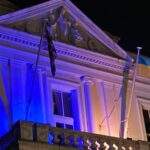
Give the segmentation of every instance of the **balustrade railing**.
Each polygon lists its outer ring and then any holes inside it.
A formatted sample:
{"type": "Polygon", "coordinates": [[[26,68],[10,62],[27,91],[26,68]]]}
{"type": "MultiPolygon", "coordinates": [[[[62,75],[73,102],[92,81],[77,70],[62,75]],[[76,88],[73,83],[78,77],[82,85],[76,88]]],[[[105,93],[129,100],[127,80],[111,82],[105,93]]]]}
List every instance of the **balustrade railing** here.
{"type": "Polygon", "coordinates": [[[76,149],[95,150],[149,150],[150,148],[150,143],[149,143],[145,141],[136,141],[129,139],[125,139],[107,136],[96,134],[91,134],[91,133],[75,131],[66,129],[56,128],[46,124],[35,124],[31,122],[21,121],[20,124],[20,140],[31,141],[39,143],[44,143],[53,146],[61,146],[65,148],[65,147],[71,149],[71,148],[76,149]]]}

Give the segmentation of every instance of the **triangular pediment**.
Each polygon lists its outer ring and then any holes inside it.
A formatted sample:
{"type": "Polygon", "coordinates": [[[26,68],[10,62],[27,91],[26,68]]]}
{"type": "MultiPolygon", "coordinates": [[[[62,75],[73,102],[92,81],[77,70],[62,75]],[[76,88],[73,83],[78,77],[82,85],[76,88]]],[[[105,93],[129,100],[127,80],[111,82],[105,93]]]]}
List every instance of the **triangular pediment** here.
{"type": "MultiPolygon", "coordinates": [[[[8,19],[10,15],[7,15],[0,17],[0,24],[13,29],[18,30],[32,34],[36,35],[41,36],[42,32],[42,29],[44,25],[45,19],[48,19],[50,23],[51,33],[52,39],[56,41],[62,42],[67,44],[93,51],[96,51],[102,54],[118,58],[122,58],[125,59],[128,57],[126,52],[120,48],[118,44],[116,43],[100,29],[90,20],[78,9],[69,1],[53,0],[39,5],[16,12],[16,16],[17,16],[18,13],[18,17],[10,18],[10,20],[8,19]],[[4,18],[8,18],[6,20],[2,19],[4,18]],[[56,3],[58,5],[53,5],[56,3]],[[33,10],[35,10],[36,9],[35,13],[33,10]],[[42,7],[46,7],[45,9],[42,7]]],[[[14,15],[9,14],[12,16],[14,15]]]]}

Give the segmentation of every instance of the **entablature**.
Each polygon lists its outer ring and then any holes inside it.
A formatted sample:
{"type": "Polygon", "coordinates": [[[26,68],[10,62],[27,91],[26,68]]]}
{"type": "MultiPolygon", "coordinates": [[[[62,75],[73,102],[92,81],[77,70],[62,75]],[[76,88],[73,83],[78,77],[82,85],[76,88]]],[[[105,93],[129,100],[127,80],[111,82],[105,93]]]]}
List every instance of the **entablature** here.
{"type": "MultiPolygon", "coordinates": [[[[77,47],[66,44],[59,42],[54,41],[54,44],[58,55],[58,59],[62,59],[74,63],[81,64],[85,66],[95,67],[97,68],[101,67],[102,68],[106,68],[112,72],[115,71],[121,72],[123,71],[125,67],[127,62],[123,60],[116,58],[115,58],[94,52],[89,51],[82,48],[77,47]]],[[[15,48],[21,51],[24,51],[28,53],[37,53],[38,48],[40,39],[40,37],[26,33],[18,31],[17,31],[3,27],[0,27],[0,43],[5,46],[15,48]]],[[[41,55],[48,56],[48,51],[43,46],[41,49],[41,55]]],[[[43,42],[45,40],[44,38],[43,42]]]]}

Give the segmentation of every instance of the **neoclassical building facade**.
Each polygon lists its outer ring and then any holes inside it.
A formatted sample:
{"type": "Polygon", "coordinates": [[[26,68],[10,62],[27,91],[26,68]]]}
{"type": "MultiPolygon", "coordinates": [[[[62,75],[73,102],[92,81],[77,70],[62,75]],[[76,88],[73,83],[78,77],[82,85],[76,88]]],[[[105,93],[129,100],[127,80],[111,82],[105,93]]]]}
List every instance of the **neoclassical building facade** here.
{"type": "Polygon", "coordinates": [[[53,127],[56,127],[97,134],[115,137],[131,138],[134,140],[139,140],[148,141],[150,132],[145,121],[145,118],[149,112],[148,118],[150,122],[150,79],[139,75],[136,76],[134,90],[132,94],[134,67],[135,59],[119,46],[113,36],[109,36],[96,25],[85,15],[69,0],[52,0],[47,2],[4,15],[0,16],[0,106],[0,112],[2,119],[0,119],[0,137],[10,130],[13,124],[20,120],[24,120],[39,123],[49,124],[53,127]],[[51,73],[50,62],[45,34],[42,35],[45,20],[50,20],[50,31],[57,54],[55,61],[56,69],[56,73],[54,78],[51,73]],[[131,94],[132,100],[130,104],[131,94]],[[41,46],[39,47],[41,39],[41,46]]]}

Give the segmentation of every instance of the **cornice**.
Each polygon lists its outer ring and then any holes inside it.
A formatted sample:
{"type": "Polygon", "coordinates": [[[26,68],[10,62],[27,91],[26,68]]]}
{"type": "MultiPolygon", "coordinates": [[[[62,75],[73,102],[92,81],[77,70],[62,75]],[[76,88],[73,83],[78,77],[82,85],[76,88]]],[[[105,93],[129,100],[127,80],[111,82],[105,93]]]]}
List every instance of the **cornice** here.
{"type": "MultiPolygon", "coordinates": [[[[107,68],[108,70],[115,71],[123,72],[124,68],[126,64],[126,61],[108,56],[98,53],[87,50],[70,45],[59,42],[54,41],[54,44],[57,51],[58,57],[60,59],[65,59],[69,61],[78,63],[82,64],[86,66],[91,65],[91,67],[96,67],[107,68]]],[[[40,37],[28,34],[23,32],[17,31],[3,27],[0,27],[0,43],[9,47],[14,47],[20,50],[26,50],[30,53],[35,53],[37,52],[40,39],[40,37]]],[[[48,56],[48,51],[43,49],[41,50],[41,54],[48,56]]]]}
{"type": "MultiPolygon", "coordinates": [[[[79,78],[82,76],[90,76],[94,82],[98,81],[98,80],[106,82],[113,83],[120,85],[122,84],[123,77],[122,74],[118,74],[114,72],[102,71],[104,70],[99,69],[95,69],[91,67],[87,67],[84,65],[80,65],[75,63],[71,63],[66,60],[62,60],[56,59],[56,62],[57,72],[56,76],[60,77],[58,72],[63,72],[63,74],[62,76],[66,74],[70,75],[70,77],[74,77],[75,81],[78,77],[79,78]]],[[[29,52],[27,51],[17,50],[14,48],[12,48],[4,46],[0,46],[0,63],[8,63],[8,59],[15,59],[19,60],[19,63],[24,63],[22,64],[29,63],[34,64],[37,56],[36,57],[36,53],[29,52]]],[[[143,87],[148,89],[148,87],[150,84],[150,79],[146,78],[143,79],[143,77],[137,76],[136,84],[137,83],[138,83],[138,87],[143,87]]],[[[40,61],[38,67],[47,67],[49,71],[47,72],[50,73],[49,60],[50,59],[46,56],[41,54],[40,59],[40,61]]],[[[129,81],[130,85],[132,80],[130,77],[129,81]]]]}
{"type": "Polygon", "coordinates": [[[5,43],[9,42],[9,44],[16,44],[20,46],[23,46],[35,49],[37,49],[39,44],[38,39],[39,41],[39,37],[30,35],[31,34],[26,34],[26,33],[10,29],[0,26],[0,43],[5,43]]]}
{"type": "Polygon", "coordinates": [[[150,79],[149,78],[145,78],[138,76],[137,76],[136,80],[137,78],[136,83],[136,88],[134,88],[138,90],[136,91],[144,92],[146,92],[150,94],[150,79]],[[142,88],[142,91],[141,90],[142,88]]]}
{"type": "Polygon", "coordinates": [[[42,14],[46,13],[52,9],[59,8],[57,7],[63,6],[64,2],[63,0],[50,0],[50,1],[42,3],[42,4],[35,5],[31,7],[26,8],[21,10],[19,10],[15,12],[10,13],[2,16],[0,16],[0,23],[5,24],[11,23],[14,22],[19,21],[33,17],[38,15],[42,15],[42,14]]]}
{"type": "Polygon", "coordinates": [[[87,50],[80,48],[74,47],[76,46],[67,45],[63,43],[57,42],[55,47],[56,47],[57,50],[59,55],[61,58],[64,57],[69,60],[78,62],[79,63],[83,64],[88,66],[88,64],[92,65],[92,67],[106,67],[107,69],[111,69],[113,70],[122,72],[124,70],[125,64],[126,62],[120,59],[114,58],[98,53],[87,50]]]}

